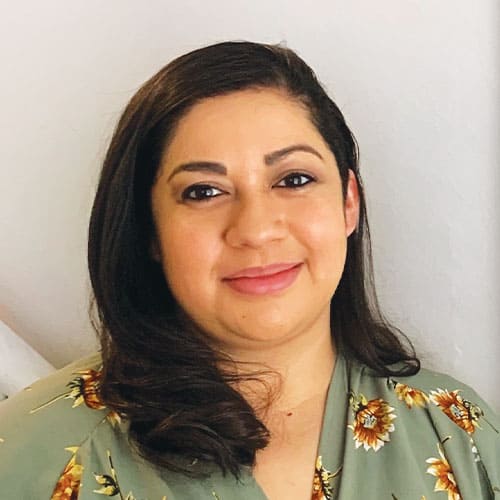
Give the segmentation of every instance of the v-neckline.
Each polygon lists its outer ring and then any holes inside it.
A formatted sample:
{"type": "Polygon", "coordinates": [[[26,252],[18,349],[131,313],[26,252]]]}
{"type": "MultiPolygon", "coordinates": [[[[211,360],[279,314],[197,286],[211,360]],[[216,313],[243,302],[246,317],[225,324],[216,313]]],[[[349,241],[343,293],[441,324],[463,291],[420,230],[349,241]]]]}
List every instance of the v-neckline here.
{"type": "MultiPolygon", "coordinates": [[[[341,430],[345,427],[346,417],[346,403],[347,385],[346,362],[344,357],[341,353],[337,351],[333,370],[327,393],[322,420],[319,442],[316,454],[316,458],[321,457],[322,465],[332,472],[334,472],[340,468],[342,463],[343,450],[345,437],[345,431],[341,430]]],[[[252,472],[252,467],[244,467],[241,480],[241,483],[247,488],[251,487],[258,496],[252,497],[252,500],[269,500],[263,489],[257,481],[252,472]]],[[[311,497],[313,486],[311,483],[311,497]]]]}

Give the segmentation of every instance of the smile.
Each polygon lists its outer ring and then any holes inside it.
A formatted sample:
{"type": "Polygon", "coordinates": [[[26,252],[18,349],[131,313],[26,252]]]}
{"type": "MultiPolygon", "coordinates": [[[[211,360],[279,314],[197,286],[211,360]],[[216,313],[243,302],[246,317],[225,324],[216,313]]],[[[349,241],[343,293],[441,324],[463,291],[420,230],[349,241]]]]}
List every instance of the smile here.
{"type": "Polygon", "coordinates": [[[302,263],[301,263],[291,268],[274,274],[265,276],[251,277],[241,277],[229,279],[225,279],[222,281],[234,290],[240,293],[252,295],[264,295],[283,290],[291,286],[296,279],[302,267],[302,263]]]}

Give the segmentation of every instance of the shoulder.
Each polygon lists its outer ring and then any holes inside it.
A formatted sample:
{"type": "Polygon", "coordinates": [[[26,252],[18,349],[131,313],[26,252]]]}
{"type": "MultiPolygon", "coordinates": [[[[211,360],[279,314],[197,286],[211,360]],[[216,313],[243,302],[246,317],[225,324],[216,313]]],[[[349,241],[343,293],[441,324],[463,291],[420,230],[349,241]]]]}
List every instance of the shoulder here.
{"type": "Polygon", "coordinates": [[[408,376],[377,376],[370,368],[358,363],[353,363],[354,394],[361,394],[374,407],[380,406],[395,419],[392,429],[403,431],[401,435],[413,443],[412,447],[431,449],[437,441],[439,448],[449,461],[464,492],[471,488],[475,481],[491,491],[497,488],[500,492],[500,420],[498,415],[484,399],[469,385],[449,375],[424,368],[420,369],[418,373],[408,376]]]}
{"type": "Polygon", "coordinates": [[[0,461],[2,465],[0,472],[0,484],[12,486],[9,492],[19,494],[26,491],[15,485],[16,480],[24,483],[23,474],[29,461],[31,474],[37,474],[36,492],[40,497],[49,496],[60,474],[68,463],[71,451],[81,446],[92,434],[97,426],[112,415],[99,400],[98,393],[101,364],[101,356],[97,353],[76,361],[31,385],[7,400],[0,403],[0,461]]]}
{"type": "Polygon", "coordinates": [[[0,435],[17,431],[21,423],[30,427],[36,427],[48,421],[52,423],[62,419],[68,422],[76,419],[80,425],[85,422],[90,425],[106,416],[100,410],[106,409],[99,400],[97,393],[100,375],[101,359],[98,353],[75,361],[50,375],[35,382],[10,398],[0,403],[0,435]],[[77,412],[73,411],[76,407],[82,410],[77,412]]]}
{"type": "MultiPolygon", "coordinates": [[[[490,406],[472,387],[446,374],[423,368],[416,374],[407,376],[396,375],[382,376],[357,361],[349,360],[349,384],[350,406],[353,413],[351,429],[357,430],[359,435],[371,435],[374,428],[383,431],[378,437],[377,447],[383,447],[385,443],[392,442],[387,448],[396,454],[403,450],[405,455],[431,464],[426,473],[436,476],[441,470],[453,476],[465,498],[490,498],[494,491],[500,491],[500,419],[490,406]],[[441,464],[439,471],[435,466],[441,464]]],[[[395,365],[390,367],[395,371],[403,366],[395,365]]]]}
{"type": "MultiPolygon", "coordinates": [[[[374,391],[381,396],[384,395],[393,402],[403,403],[407,408],[420,407],[426,407],[434,415],[442,415],[469,434],[480,428],[480,420],[490,422],[489,429],[500,430],[500,420],[498,415],[482,397],[471,386],[447,374],[425,368],[421,368],[416,374],[404,376],[400,375],[388,376],[377,375],[367,366],[354,362],[353,371],[358,373],[360,384],[368,390],[374,391]]],[[[401,366],[394,365],[390,368],[400,368],[401,366]]]]}
{"type": "Polygon", "coordinates": [[[405,377],[392,377],[393,386],[401,396],[404,391],[404,386],[418,390],[427,395],[430,401],[453,421],[470,434],[478,423],[480,418],[487,417],[491,423],[495,423],[495,428],[500,428],[500,422],[497,414],[484,399],[480,396],[476,390],[469,385],[447,374],[425,368],[421,368],[417,374],[405,377]],[[395,385],[399,383],[399,388],[395,385]]]}
{"type": "MultiPolygon", "coordinates": [[[[379,392],[395,392],[401,401],[405,401],[411,406],[411,394],[421,394],[425,396],[437,406],[443,405],[445,401],[465,402],[466,406],[472,404],[481,405],[491,415],[493,419],[498,421],[498,416],[484,399],[469,385],[445,373],[421,367],[415,375],[402,375],[382,376],[377,374],[369,367],[355,360],[349,360],[350,370],[355,376],[364,387],[370,387],[379,392]]],[[[388,367],[396,371],[404,366],[400,363],[388,367]]]]}

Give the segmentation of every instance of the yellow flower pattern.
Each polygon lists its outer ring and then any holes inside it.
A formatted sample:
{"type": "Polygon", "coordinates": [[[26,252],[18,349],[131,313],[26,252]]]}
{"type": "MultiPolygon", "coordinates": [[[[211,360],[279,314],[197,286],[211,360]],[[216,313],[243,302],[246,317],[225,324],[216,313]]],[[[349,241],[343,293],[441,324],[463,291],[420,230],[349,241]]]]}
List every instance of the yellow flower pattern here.
{"type": "Polygon", "coordinates": [[[394,390],[399,400],[404,402],[409,409],[415,406],[424,408],[429,402],[429,397],[422,391],[401,383],[391,380],[394,390]]]}
{"type": "MultiPolygon", "coordinates": [[[[107,454],[110,467],[110,474],[98,474],[94,473],[94,477],[99,487],[98,489],[94,489],[93,493],[106,496],[113,497],[118,495],[120,499],[127,500],[137,500],[131,491],[125,497],[120,487],[116,471],[113,463],[111,454],[109,450],[107,450],[107,454]]],[[[163,496],[161,500],[167,500],[167,496],[163,496]]]]}
{"type": "Polygon", "coordinates": [[[74,373],[78,376],[69,382],[70,391],[67,397],[74,399],[73,408],[85,403],[89,408],[98,410],[106,408],[105,407],[100,400],[98,394],[101,372],[94,370],[81,370],[74,373]]]}
{"type": "Polygon", "coordinates": [[[431,401],[437,405],[451,420],[469,434],[473,434],[479,426],[479,420],[483,415],[482,410],[477,406],[462,398],[458,390],[451,391],[439,389],[435,391],[431,391],[430,396],[431,401]]]}
{"type": "Polygon", "coordinates": [[[438,492],[440,491],[448,493],[448,500],[461,500],[461,498],[456,481],[451,468],[445,456],[441,446],[438,443],[438,448],[439,458],[432,457],[426,460],[427,464],[432,464],[427,468],[426,472],[436,477],[437,478],[434,491],[438,492]]]}
{"type": "Polygon", "coordinates": [[[340,470],[335,473],[329,472],[323,465],[322,460],[322,456],[318,456],[316,461],[315,468],[314,478],[313,483],[313,491],[311,500],[333,500],[333,490],[329,480],[339,474],[340,470]]]}
{"type": "MultiPolygon", "coordinates": [[[[371,450],[377,452],[389,444],[396,430],[396,406],[402,411],[428,407],[431,402],[438,407],[444,414],[469,435],[471,452],[476,462],[482,461],[472,435],[482,429],[479,424],[482,418],[488,423],[481,408],[462,397],[459,390],[450,390],[438,388],[428,393],[388,377],[387,386],[395,395],[386,399],[379,397],[367,398],[363,393],[351,391],[349,395],[349,406],[354,417],[347,427],[352,431],[355,449],[363,448],[367,452],[371,450]]],[[[83,490],[96,496],[117,497],[123,500],[137,500],[132,491],[126,493],[122,490],[110,451],[107,450],[109,465],[108,470],[92,471],[95,483],[83,485],[82,478],[84,467],[78,460],[78,446],[70,446],[63,448],[72,454],[59,476],[49,500],[78,500],[83,490]]],[[[72,400],[71,408],[78,408],[84,406],[92,410],[103,411],[106,407],[99,397],[99,389],[102,372],[98,369],[87,369],[73,372],[74,376],[67,385],[68,390],[33,409],[28,413],[34,414],[61,399],[72,400]]],[[[437,445],[438,455],[422,459],[422,473],[435,477],[434,490],[437,498],[445,494],[448,500],[461,500],[459,489],[452,469],[444,453],[442,442],[437,445]]],[[[333,473],[320,454],[316,459],[310,500],[331,500],[336,499],[332,479],[341,473],[342,467],[333,473]]],[[[107,420],[113,425],[120,421],[120,416],[114,412],[108,412],[107,420]]],[[[216,500],[225,500],[216,491],[211,489],[210,494],[216,500]]],[[[392,493],[392,499],[397,500],[401,499],[401,491],[392,493]]],[[[434,495],[418,495],[421,500],[430,499],[434,495]]],[[[164,495],[161,500],[169,500],[164,495]]],[[[0,437],[0,444],[5,441],[0,437]]],[[[429,489],[432,484],[429,479],[429,489]]]]}
{"type": "Polygon", "coordinates": [[[72,453],[72,456],[65,467],[56,485],[50,500],[77,500],[79,495],[83,466],[76,463],[76,454],[78,450],[78,447],[69,447],[64,449],[72,453]]]}
{"type": "MultiPolygon", "coordinates": [[[[122,499],[123,497],[118,481],[117,475],[115,469],[113,465],[111,454],[109,450],[107,450],[107,454],[110,466],[110,474],[98,474],[94,473],[94,477],[100,488],[92,490],[94,493],[111,497],[119,494],[122,499]]],[[[136,500],[131,491],[130,491],[125,498],[125,500],[136,500]]]]}
{"type": "MultiPolygon", "coordinates": [[[[98,370],[89,369],[73,372],[77,376],[70,381],[67,385],[70,390],[58,396],[31,410],[30,413],[33,414],[43,409],[61,399],[73,399],[72,409],[84,404],[89,408],[95,410],[102,410],[106,408],[99,398],[99,388],[102,371],[98,370]]],[[[114,411],[109,411],[107,418],[113,426],[114,425],[121,422],[121,418],[118,413],[114,411]]]]}
{"type": "Polygon", "coordinates": [[[393,407],[389,406],[387,402],[379,398],[368,401],[363,394],[351,394],[350,401],[350,405],[354,415],[354,423],[348,426],[353,431],[355,444],[356,448],[363,446],[365,450],[372,449],[377,452],[386,443],[390,441],[389,433],[394,432],[395,427],[392,421],[396,418],[393,407]]]}

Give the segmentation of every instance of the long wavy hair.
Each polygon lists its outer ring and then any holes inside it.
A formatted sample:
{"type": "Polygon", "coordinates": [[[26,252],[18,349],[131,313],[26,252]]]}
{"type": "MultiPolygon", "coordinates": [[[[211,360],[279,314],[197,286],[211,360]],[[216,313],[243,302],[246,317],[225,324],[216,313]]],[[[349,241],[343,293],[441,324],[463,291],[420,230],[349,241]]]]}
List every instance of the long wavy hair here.
{"type": "MultiPolygon", "coordinates": [[[[328,95],[310,67],[292,50],[280,44],[263,44],[244,41],[228,41],[200,48],[176,58],[145,83],[130,100],[118,122],[104,160],[89,224],[88,263],[92,288],[89,311],[92,323],[100,338],[103,366],[100,394],[105,404],[129,420],[129,441],[141,455],[154,465],[192,476],[200,474],[192,464],[197,461],[213,464],[239,478],[242,466],[254,465],[256,451],[265,447],[270,439],[269,431],[234,385],[242,376],[223,368],[232,360],[210,346],[204,336],[187,318],[169,290],[160,264],[151,257],[150,245],[155,232],[151,208],[151,192],[162,157],[181,117],[201,99],[251,88],[279,89],[305,106],[313,123],[336,157],[345,198],[349,168],[354,172],[359,186],[360,212],[357,229],[348,238],[345,269],[331,302],[331,329],[337,349],[349,359],[356,359],[382,376],[415,374],[421,366],[408,339],[385,319],[379,307],[374,284],[370,237],[363,188],[358,166],[358,146],[340,110],[328,95]]],[[[256,372],[245,375],[246,379],[261,380],[256,372]]]]}

